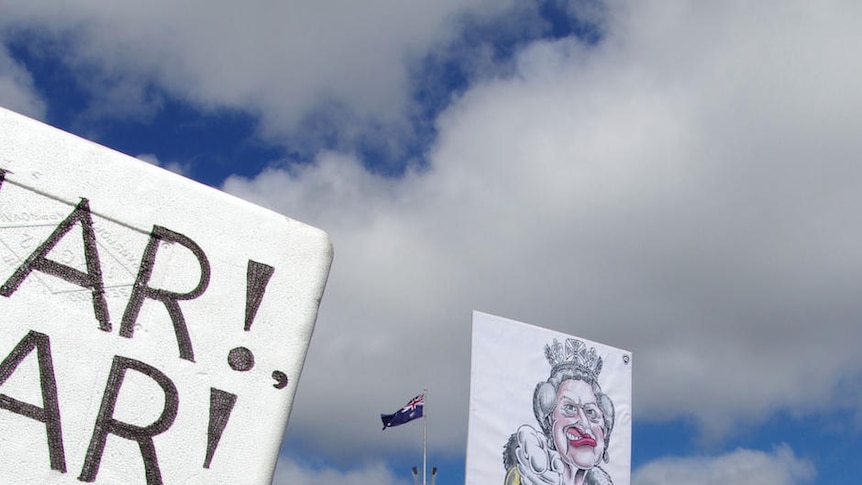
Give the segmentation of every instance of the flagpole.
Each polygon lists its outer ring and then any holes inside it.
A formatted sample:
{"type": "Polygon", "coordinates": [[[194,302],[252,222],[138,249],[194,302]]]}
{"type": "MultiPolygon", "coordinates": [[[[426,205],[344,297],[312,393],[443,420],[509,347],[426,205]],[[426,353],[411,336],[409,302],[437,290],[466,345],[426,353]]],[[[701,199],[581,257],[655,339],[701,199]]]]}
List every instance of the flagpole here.
{"type": "Polygon", "coordinates": [[[426,387],[423,391],[424,398],[423,409],[423,485],[427,485],[426,479],[427,459],[427,412],[426,414],[427,397],[428,391],[426,387]]]}

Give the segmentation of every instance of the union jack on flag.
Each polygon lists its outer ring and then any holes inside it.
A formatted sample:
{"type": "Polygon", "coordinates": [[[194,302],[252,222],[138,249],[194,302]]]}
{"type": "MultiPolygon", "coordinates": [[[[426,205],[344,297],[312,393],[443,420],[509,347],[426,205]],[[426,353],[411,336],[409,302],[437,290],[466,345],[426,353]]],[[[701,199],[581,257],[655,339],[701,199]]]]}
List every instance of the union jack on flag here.
{"type": "Polygon", "coordinates": [[[381,419],[383,423],[383,430],[389,427],[397,426],[419,418],[423,417],[424,401],[424,393],[413,398],[402,408],[394,414],[381,414],[381,419]]]}

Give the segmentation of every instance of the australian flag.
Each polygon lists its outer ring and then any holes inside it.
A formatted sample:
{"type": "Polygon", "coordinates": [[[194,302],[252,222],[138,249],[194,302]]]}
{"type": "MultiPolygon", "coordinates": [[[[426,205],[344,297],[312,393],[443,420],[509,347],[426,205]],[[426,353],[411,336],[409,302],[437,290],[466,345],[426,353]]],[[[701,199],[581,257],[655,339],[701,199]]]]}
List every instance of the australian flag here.
{"type": "Polygon", "coordinates": [[[381,414],[381,418],[383,425],[383,431],[387,428],[400,425],[422,417],[423,416],[424,400],[424,394],[420,394],[412,399],[400,410],[393,414],[381,414]]]}

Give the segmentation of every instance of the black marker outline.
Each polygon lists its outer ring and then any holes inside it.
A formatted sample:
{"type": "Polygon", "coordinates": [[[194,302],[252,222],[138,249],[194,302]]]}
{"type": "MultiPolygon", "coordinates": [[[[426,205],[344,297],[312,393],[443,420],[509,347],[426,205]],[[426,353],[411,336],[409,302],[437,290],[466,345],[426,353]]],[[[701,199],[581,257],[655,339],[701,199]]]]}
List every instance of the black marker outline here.
{"type": "Polygon", "coordinates": [[[215,388],[211,388],[210,403],[210,411],[207,438],[207,450],[203,467],[209,469],[216,449],[229,419],[238,395],[215,388]]]}
{"type": "Polygon", "coordinates": [[[247,267],[247,289],[246,308],[244,330],[249,332],[264,295],[269,281],[274,273],[275,268],[269,265],[251,260],[248,260],[247,267]]]}
{"type": "Polygon", "coordinates": [[[157,457],[153,437],[166,431],[173,423],[177,415],[179,400],[177,388],[170,378],[154,367],[137,360],[117,355],[114,359],[103,397],[99,412],[83,466],[78,481],[95,482],[109,433],[138,443],[144,463],[147,485],[163,485],[157,457]],[[162,389],[165,395],[164,407],[158,419],[148,426],[139,426],[119,421],[113,418],[113,414],[127,369],[133,369],[153,379],[162,389]]]}
{"type": "Polygon", "coordinates": [[[66,468],[61,421],[56,381],[50,347],[50,340],[47,335],[31,330],[13,349],[7,357],[0,364],[0,387],[4,384],[24,358],[36,349],[38,362],[40,385],[43,403],[43,408],[0,394],[0,407],[10,411],[35,420],[44,423],[46,427],[48,449],[51,469],[66,473],[66,468]]]}
{"type": "Polygon", "coordinates": [[[88,199],[82,198],[70,215],[59,224],[48,238],[38,247],[26,259],[0,288],[0,295],[10,297],[34,269],[58,277],[68,282],[91,290],[95,317],[98,321],[100,330],[110,332],[112,328],[109,317],[108,309],[104,294],[104,285],[88,199]],[[47,255],[56,245],[73,227],[77,223],[81,223],[87,273],[49,259],[47,255]]]}

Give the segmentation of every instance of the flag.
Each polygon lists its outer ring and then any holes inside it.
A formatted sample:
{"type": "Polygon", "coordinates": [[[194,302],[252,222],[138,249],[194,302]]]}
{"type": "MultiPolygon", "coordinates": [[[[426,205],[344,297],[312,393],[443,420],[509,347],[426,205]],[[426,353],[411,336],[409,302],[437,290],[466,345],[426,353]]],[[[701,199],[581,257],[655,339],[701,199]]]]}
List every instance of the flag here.
{"type": "Polygon", "coordinates": [[[383,425],[383,431],[387,428],[400,425],[422,417],[423,416],[424,400],[424,394],[420,394],[412,399],[400,410],[393,414],[381,414],[381,418],[383,425]]]}

